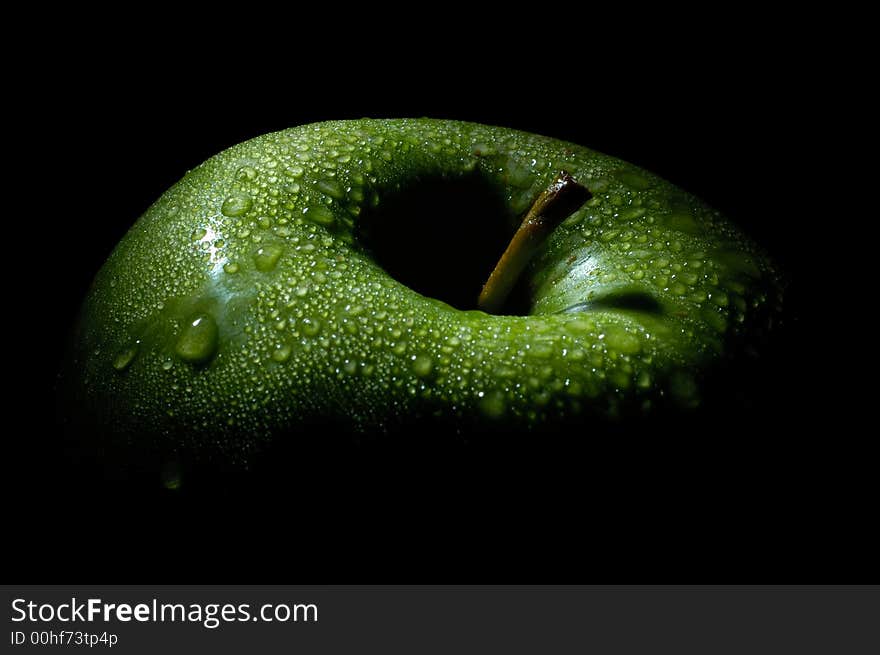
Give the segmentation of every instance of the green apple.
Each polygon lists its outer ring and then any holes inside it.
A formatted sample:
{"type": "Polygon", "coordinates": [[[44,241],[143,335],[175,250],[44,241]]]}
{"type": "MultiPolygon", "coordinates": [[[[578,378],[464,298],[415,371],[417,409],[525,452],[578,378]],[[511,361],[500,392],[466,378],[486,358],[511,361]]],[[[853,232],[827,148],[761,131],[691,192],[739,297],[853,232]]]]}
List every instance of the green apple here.
{"type": "Polygon", "coordinates": [[[274,439],[295,440],[324,423],[372,433],[430,421],[461,429],[508,428],[531,430],[698,407],[707,389],[707,375],[753,351],[775,321],[781,306],[781,284],[771,262],[734,225],[697,199],[643,169],[576,145],[498,127],[431,119],[363,120],[307,125],[256,138],[220,153],[190,172],[155,203],[122,240],[98,274],[81,314],[64,379],[75,400],[75,410],[124,447],[144,445],[161,452],[189,451],[244,460],[274,439]],[[502,274],[515,299],[494,306],[492,315],[476,308],[480,290],[523,218],[563,171],[584,191],[515,271],[502,274]],[[471,271],[463,302],[456,308],[444,302],[443,284],[461,284],[461,271],[471,271]],[[432,298],[408,286],[409,277],[432,281],[432,298]],[[444,230],[455,237],[441,246],[430,238],[444,230]],[[476,268],[474,244],[489,237],[476,268]]]}

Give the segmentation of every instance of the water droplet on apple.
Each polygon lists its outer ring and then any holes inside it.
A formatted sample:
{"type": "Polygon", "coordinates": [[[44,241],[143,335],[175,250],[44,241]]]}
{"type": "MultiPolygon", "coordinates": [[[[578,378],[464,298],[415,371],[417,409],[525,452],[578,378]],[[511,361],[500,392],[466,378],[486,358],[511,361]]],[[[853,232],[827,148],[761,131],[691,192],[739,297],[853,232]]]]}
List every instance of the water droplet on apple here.
{"type": "Polygon", "coordinates": [[[609,325],[604,328],[605,341],[609,348],[623,354],[637,354],[641,349],[641,342],[638,336],[627,331],[624,327],[616,325],[609,325]]]}
{"type": "Polygon", "coordinates": [[[414,356],[412,367],[415,374],[421,378],[427,378],[432,372],[434,367],[434,363],[431,357],[425,354],[414,356]]]}
{"type": "Polygon", "coordinates": [[[236,174],[237,180],[244,182],[249,182],[255,180],[258,174],[256,169],[251,166],[246,165],[239,168],[236,174]]]}
{"type": "Polygon", "coordinates": [[[222,214],[228,217],[236,217],[244,214],[253,206],[253,200],[248,194],[242,193],[235,193],[225,199],[221,207],[222,214]]]}
{"type": "Polygon", "coordinates": [[[668,267],[670,263],[669,259],[662,257],[660,257],[653,261],[653,267],[658,269],[662,269],[668,267]]]}
{"type": "Polygon", "coordinates": [[[543,359],[549,358],[553,354],[554,350],[553,345],[547,342],[536,342],[531,345],[529,352],[532,356],[543,359]]]}
{"type": "Polygon", "coordinates": [[[198,314],[190,319],[185,325],[177,342],[175,349],[176,355],[185,361],[196,364],[205,363],[211,359],[217,351],[219,334],[218,326],[214,318],[207,314],[198,314]]]}
{"type": "Polygon", "coordinates": [[[271,244],[258,249],[254,255],[254,260],[257,270],[264,272],[268,272],[274,269],[278,262],[283,252],[283,248],[277,244],[271,244]]]}
{"type": "Polygon", "coordinates": [[[313,337],[319,334],[321,330],[321,323],[317,319],[305,318],[302,322],[302,331],[305,336],[313,337]]]}
{"type": "Polygon", "coordinates": [[[318,190],[334,199],[340,199],[344,197],[344,190],[338,182],[334,180],[320,180],[315,184],[318,190]]]}
{"type": "Polygon", "coordinates": [[[311,207],[307,207],[303,210],[304,218],[312,223],[324,226],[332,225],[335,222],[335,218],[332,212],[327,208],[321,205],[316,205],[311,207]]]}
{"type": "Polygon", "coordinates": [[[513,378],[516,374],[516,370],[510,366],[504,365],[499,365],[494,368],[493,373],[497,378],[513,378]]]}
{"type": "Polygon", "coordinates": [[[135,344],[122,350],[114,359],[113,364],[114,369],[121,372],[128,368],[137,355],[139,342],[136,342],[135,344]]]}
{"type": "Polygon", "coordinates": [[[273,352],[271,356],[274,361],[281,363],[287,361],[290,357],[292,350],[289,345],[285,344],[278,348],[273,352]]]}

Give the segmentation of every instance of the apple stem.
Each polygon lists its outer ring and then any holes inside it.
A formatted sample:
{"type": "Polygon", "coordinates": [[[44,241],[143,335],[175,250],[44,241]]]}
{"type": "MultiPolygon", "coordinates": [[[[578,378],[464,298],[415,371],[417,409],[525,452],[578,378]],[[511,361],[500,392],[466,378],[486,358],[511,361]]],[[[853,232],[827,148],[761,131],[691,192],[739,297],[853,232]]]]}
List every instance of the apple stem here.
{"type": "Polygon", "coordinates": [[[550,185],[539,195],[526,214],[522,222],[483,287],[478,300],[478,308],[487,313],[498,313],[501,309],[527,265],[554,229],[564,220],[580,208],[592,195],[588,189],[574,180],[573,176],[562,170],[550,185]]]}

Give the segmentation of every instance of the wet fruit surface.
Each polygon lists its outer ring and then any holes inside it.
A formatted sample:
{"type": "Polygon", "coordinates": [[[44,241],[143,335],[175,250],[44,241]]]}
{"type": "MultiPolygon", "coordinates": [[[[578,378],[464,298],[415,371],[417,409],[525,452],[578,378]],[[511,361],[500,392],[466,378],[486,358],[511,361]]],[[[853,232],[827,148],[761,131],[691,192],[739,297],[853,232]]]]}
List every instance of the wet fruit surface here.
{"type": "MultiPolygon", "coordinates": [[[[770,262],[722,216],[665,181],[625,163],[578,146],[513,131],[457,122],[421,120],[325,122],[270,134],[231,148],[194,169],[153,205],[118,246],[98,276],[79,323],[76,351],[64,376],[90,414],[122,442],[148,441],[161,449],[192,448],[242,458],[280,433],[290,437],[302,422],[329,419],[358,431],[382,430],[402,422],[439,417],[456,425],[489,423],[529,428],[648,413],[660,406],[699,407],[704,370],[720,360],[737,358],[742,345],[768,329],[780,305],[777,277],[770,262]],[[500,241],[511,237],[520,216],[561,169],[589,189],[593,197],[564,221],[526,271],[527,315],[496,316],[452,306],[418,293],[388,274],[366,235],[383,222],[385,207],[429,180],[455,184],[462,180],[499,199],[499,216],[470,215],[471,221],[494,220],[507,227],[500,241]]],[[[427,255],[433,244],[416,239],[400,246],[427,255]]],[[[415,211],[408,222],[417,236],[420,217],[415,211]]],[[[461,198],[462,212],[473,204],[461,198]]]]}

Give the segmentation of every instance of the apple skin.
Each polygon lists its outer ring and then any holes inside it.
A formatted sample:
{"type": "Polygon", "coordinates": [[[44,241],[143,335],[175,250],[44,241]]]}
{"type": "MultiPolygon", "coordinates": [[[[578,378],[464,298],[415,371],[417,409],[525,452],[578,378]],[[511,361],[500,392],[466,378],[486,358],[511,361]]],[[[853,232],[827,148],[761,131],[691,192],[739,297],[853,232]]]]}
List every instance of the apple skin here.
{"type": "Polygon", "coordinates": [[[160,198],[130,230],[98,273],[80,316],[62,381],[72,400],[71,415],[97,425],[116,447],[201,453],[241,461],[276,438],[296,439],[303,427],[332,423],[356,432],[377,432],[434,419],[458,428],[507,426],[531,430],[699,406],[708,372],[751,353],[779,318],[782,285],[772,263],[731,223],[697,199],[656,176],[617,159],[572,144],[502,128],[431,119],[363,120],[307,125],[259,137],[226,150],[191,171],[160,198]],[[522,213],[562,169],[591,190],[594,197],[559,226],[524,275],[531,302],[528,316],[496,316],[477,311],[462,311],[411,290],[387,274],[362,245],[363,220],[381,220],[384,201],[399,191],[416,188],[422,179],[474,179],[504,199],[511,236],[522,213]]]}

